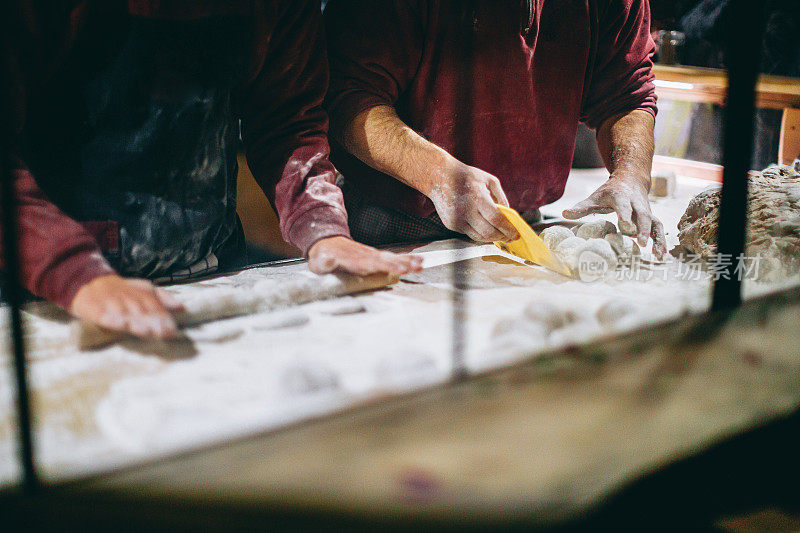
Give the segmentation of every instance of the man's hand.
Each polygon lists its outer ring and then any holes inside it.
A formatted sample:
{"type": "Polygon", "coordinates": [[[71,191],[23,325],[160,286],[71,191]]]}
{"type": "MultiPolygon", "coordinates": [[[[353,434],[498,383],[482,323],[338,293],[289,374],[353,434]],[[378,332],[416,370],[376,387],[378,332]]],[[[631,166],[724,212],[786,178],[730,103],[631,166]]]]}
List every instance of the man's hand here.
{"type": "Polygon", "coordinates": [[[379,250],[356,242],[346,237],[338,236],[320,240],[309,249],[309,267],[312,272],[319,274],[324,274],[338,271],[363,276],[374,274],[404,275],[410,273],[422,271],[422,260],[419,256],[401,255],[379,250]]]}
{"type": "Polygon", "coordinates": [[[652,215],[648,196],[654,149],[654,117],[647,111],[635,110],[610,117],[598,128],[597,137],[600,153],[610,174],[610,179],[587,198],[562,213],[565,218],[576,219],[595,213],[605,214],[616,212],[619,219],[619,228],[622,234],[637,237],[640,246],[645,247],[652,236],[653,241],[653,253],[659,259],[663,258],[667,251],[663,224],[652,215]]]}
{"type": "Polygon", "coordinates": [[[444,170],[435,174],[430,184],[422,191],[432,201],[441,220],[448,229],[463,234],[478,242],[511,241],[518,239],[519,235],[517,231],[500,211],[495,204],[510,206],[498,178],[477,168],[453,160],[452,164],[446,166],[444,170]]]}
{"type": "Polygon", "coordinates": [[[339,139],[349,151],[369,166],[392,176],[401,182],[419,191],[433,201],[435,208],[445,226],[450,230],[467,235],[473,240],[483,242],[516,240],[519,234],[497,208],[495,202],[508,206],[508,202],[499,181],[495,176],[461,162],[440,147],[422,137],[401,120],[393,107],[384,105],[371,108],[362,112],[345,127],[339,139]]]}
{"type": "Polygon", "coordinates": [[[108,275],[96,278],[82,287],[76,294],[70,306],[70,312],[77,317],[90,321],[112,330],[126,332],[139,337],[152,337],[162,339],[173,337],[177,332],[177,325],[172,313],[182,312],[184,308],[172,296],[156,287],[147,280],[127,279],[117,275],[108,275]]]}
{"type": "Polygon", "coordinates": [[[648,191],[642,180],[637,178],[612,177],[585,200],[581,201],[571,208],[564,211],[563,216],[569,219],[578,219],[591,214],[605,214],[616,212],[619,219],[619,228],[622,234],[636,237],[640,246],[645,247],[652,236],[653,241],[653,253],[659,259],[663,258],[667,250],[663,224],[652,214],[648,197],[648,191]]]}

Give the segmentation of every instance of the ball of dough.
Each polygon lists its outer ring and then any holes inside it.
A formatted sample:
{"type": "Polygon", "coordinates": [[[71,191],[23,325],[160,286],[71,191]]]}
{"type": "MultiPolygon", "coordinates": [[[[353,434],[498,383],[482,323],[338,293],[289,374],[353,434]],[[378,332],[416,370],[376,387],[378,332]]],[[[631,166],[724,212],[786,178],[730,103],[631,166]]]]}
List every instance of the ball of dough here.
{"type": "Polygon", "coordinates": [[[577,236],[573,236],[562,241],[554,250],[560,259],[570,268],[574,269],[577,264],[577,260],[578,254],[587,241],[577,236]]]}
{"type": "Polygon", "coordinates": [[[601,238],[593,238],[587,240],[583,246],[580,252],[589,251],[593,252],[607,260],[611,266],[611,268],[616,268],[617,264],[617,256],[610,243],[601,238]]]}
{"type": "Polygon", "coordinates": [[[546,228],[540,235],[548,249],[554,250],[562,241],[574,236],[572,232],[566,227],[557,225],[546,228]]]}
{"type": "Polygon", "coordinates": [[[545,324],[537,321],[526,320],[525,317],[514,316],[503,318],[496,323],[492,332],[492,343],[495,347],[508,349],[523,350],[539,347],[545,343],[549,333],[545,324]]]}
{"type": "Polygon", "coordinates": [[[310,322],[310,316],[303,312],[292,310],[286,311],[277,311],[256,316],[253,320],[253,329],[257,331],[267,331],[304,326],[310,322]]]}
{"type": "Polygon", "coordinates": [[[552,304],[545,302],[533,302],[524,308],[522,315],[528,320],[542,324],[548,334],[557,329],[562,328],[578,320],[577,314],[572,310],[566,309],[562,309],[552,304]]]}
{"type": "Polygon", "coordinates": [[[305,364],[298,364],[287,368],[283,375],[281,382],[284,389],[287,393],[299,395],[335,391],[340,388],[339,380],[335,372],[331,369],[317,362],[308,362],[305,364]]]}
{"type": "Polygon", "coordinates": [[[221,344],[235,340],[242,336],[245,332],[244,328],[237,324],[231,324],[224,321],[219,322],[214,322],[203,325],[199,327],[185,329],[186,336],[192,341],[199,343],[210,343],[221,344]]]}
{"type": "Polygon", "coordinates": [[[626,260],[632,257],[641,255],[641,251],[638,245],[634,240],[619,233],[613,233],[605,236],[604,238],[611,246],[620,261],[626,260]]]}
{"type": "Polygon", "coordinates": [[[428,383],[438,377],[436,359],[433,354],[415,349],[410,350],[390,352],[382,357],[375,369],[376,378],[381,386],[403,388],[428,383]]]}
{"type": "Polygon", "coordinates": [[[628,302],[612,300],[602,305],[598,310],[596,314],[596,318],[600,324],[606,327],[610,327],[632,315],[636,314],[638,310],[636,306],[628,302]]]}
{"type": "Polygon", "coordinates": [[[622,234],[626,236],[635,237],[638,235],[638,228],[635,223],[621,220],[619,222],[619,229],[622,234]]]}
{"type": "Polygon", "coordinates": [[[326,315],[335,316],[342,316],[363,313],[367,311],[366,307],[363,302],[356,298],[352,297],[345,298],[339,298],[318,303],[314,308],[316,310],[326,315]]]}
{"type": "Polygon", "coordinates": [[[616,233],[616,226],[612,223],[606,220],[600,220],[592,222],[586,223],[578,228],[575,236],[586,239],[601,239],[606,235],[612,233],[616,233]]]}
{"type": "Polygon", "coordinates": [[[616,268],[618,264],[617,255],[607,241],[600,238],[587,240],[583,246],[578,249],[576,267],[581,278],[585,281],[593,281],[602,277],[608,272],[616,268]]]}
{"type": "Polygon", "coordinates": [[[588,319],[580,320],[561,329],[554,331],[550,338],[550,342],[551,346],[564,346],[575,345],[585,343],[596,339],[600,330],[599,326],[595,320],[588,319]]]}

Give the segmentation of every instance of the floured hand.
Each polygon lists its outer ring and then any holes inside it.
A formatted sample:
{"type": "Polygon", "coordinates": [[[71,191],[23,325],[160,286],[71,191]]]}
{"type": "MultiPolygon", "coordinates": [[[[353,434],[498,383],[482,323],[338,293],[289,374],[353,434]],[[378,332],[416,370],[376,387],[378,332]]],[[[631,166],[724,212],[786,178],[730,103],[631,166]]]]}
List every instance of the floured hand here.
{"type": "Polygon", "coordinates": [[[72,302],[69,310],[74,316],[97,324],[108,329],[129,333],[138,337],[169,338],[177,334],[177,326],[173,314],[183,311],[183,306],[167,293],[159,289],[147,280],[124,278],[118,275],[109,275],[96,278],[79,289],[72,302]]]}
{"type": "Polygon", "coordinates": [[[437,178],[423,192],[431,199],[441,220],[448,229],[466,235],[476,242],[512,241],[519,238],[518,232],[508,221],[495,204],[509,205],[498,178],[477,168],[459,162],[455,162],[434,178],[437,178]]]}
{"type": "Polygon", "coordinates": [[[314,244],[309,251],[309,267],[312,272],[319,274],[324,274],[338,271],[363,276],[374,274],[404,275],[409,273],[422,271],[422,258],[410,255],[402,255],[376,249],[354,241],[346,237],[338,236],[323,239],[314,244]]]}
{"type": "Polygon", "coordinates": [[[620,232],[625,235],[636,237],[640,246],[645,247],[651,237],[653,241],[653,253],[659,259],[663,258],[667,250],[664,226],[652,213],[648,197],[648,192],[642,180],[612,176],[607,182],[602,185],[585,200],[581,201],[571,208],[564,211],[563,216],[569,219],[578,219],[591,214],[605,214],[616,212],[618,216],[620,232]]]}
{"type": "Polygon", "coordinates": [[[442,148],[424,138],[401,120],[393,106],[377,105],[361,112],[344,128],[345,134],[339,139],[351,153],[373,168],[390,175],[401,182],[419,191],[432,201],[441,220],[448,229],[463,234],[478,242],[509,241],[518,239],[518,233],[494,204],[509,205],[498,178],[477,168],[462,163],[442,148]]]}

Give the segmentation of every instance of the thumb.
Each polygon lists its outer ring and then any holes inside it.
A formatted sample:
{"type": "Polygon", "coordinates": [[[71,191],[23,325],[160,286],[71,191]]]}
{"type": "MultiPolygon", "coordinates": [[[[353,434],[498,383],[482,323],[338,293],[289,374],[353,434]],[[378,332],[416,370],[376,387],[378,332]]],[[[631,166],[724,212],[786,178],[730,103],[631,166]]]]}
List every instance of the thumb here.
{"type": "Polygon", "coordinates": [[[321,253],[309,259],[309,269],[316,274],[324,274],[331,273],[339,267],[339,262],[335,256],[325,253],[321,253]]]}
{"type": "Polygon", "coordinates": [[[495,202],[506,207],[510,207],[510,204],[505,194],[499,181],[490,180],[488,184],[489,190],[492,197],[495,202]]]}
{"type": "Polygon", "coordinates": [[[183,304],[178,300],[170,293],[162,289],[156,289],[156,294],[160,302],[168,311],[172,313],[176,313],[183,312],[185,309],[183,304]]]}

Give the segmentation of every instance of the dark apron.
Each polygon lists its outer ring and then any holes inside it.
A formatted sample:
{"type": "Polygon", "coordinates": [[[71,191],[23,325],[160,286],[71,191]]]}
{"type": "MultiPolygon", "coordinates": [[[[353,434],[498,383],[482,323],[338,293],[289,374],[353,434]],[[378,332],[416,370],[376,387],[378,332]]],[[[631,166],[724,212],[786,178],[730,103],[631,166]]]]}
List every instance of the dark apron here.
{"type": "Polygon", "coordinates": [[[107,258],[121,274],[157,278],[192,269],[213,257],[223,267],[243,261],[244,239],[235,208],[239,124],[232,106],[232,93],[245,76],[252,34],[242,19],[230,16],[191,21],[148,20],[123,15],[117,21],[119,34],[107,30],[102,39],[86,37],[75,45],[72,62],[32,105],[27,160],[45,193],[64,211],[96,235],[107,258]]]}

